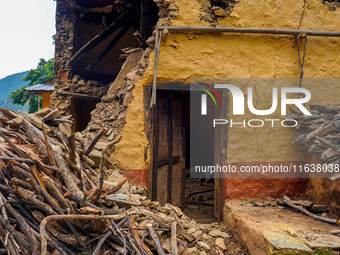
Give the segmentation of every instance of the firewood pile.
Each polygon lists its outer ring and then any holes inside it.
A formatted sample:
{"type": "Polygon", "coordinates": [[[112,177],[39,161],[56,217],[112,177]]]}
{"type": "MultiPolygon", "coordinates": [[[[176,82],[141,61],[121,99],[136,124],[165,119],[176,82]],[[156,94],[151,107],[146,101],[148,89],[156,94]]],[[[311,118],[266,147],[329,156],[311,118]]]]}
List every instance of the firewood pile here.
{"type": "MultiPolygon", "coordinates": [[[[289,118],[294,119],[298,122],[297,128],[301,130],[295,138],[292,143],[296,143],[303,147],[308,148],[308,152],[319,156],[328,164],[340,164],[340,107],[325,106],[317,105],[311,105],[310,108],[312,115],[305,115],[300,112],[293,112],[289,118]]],[[[340,178],[340,176],[336,175],[331,178],[336,179],[340,178]]]]}
{"type": "MultiPolygon", "coordinates": [[[[82,148],[81,138],[71,131],[72,119],[68,116],[60,116],[59,110],[45,109],[33,114],[29,114],[20,111],[16,112],[4,108],[0,108],[0,149],[0,209],[0,252],[13,255],[24,254],[137,254],[142,255],[151,254],[196,254],[204,249],[207,253],[222,254],[225,248],[224,238],[231,238],[228,234],[217,229],[218,225],[203,228],[184,215],[180,209],[169,204],[161,206],[156,202],[152,202],[145,196],[132,194],[140,198],[134,200],[127,194],[119,194],[122,186],[128,184],[124,177],[113,185],[106,185],[107,149],[119,141],[119,136],[102,148],[102,155],[99,164],[93,161],[89,155],[105,130],[101,130],[86,149],[82,148]],[[216,232],[209,236],[209,231],[216,232]]],[[[136,193],[138,189],[128,189],[136,193]]]]}

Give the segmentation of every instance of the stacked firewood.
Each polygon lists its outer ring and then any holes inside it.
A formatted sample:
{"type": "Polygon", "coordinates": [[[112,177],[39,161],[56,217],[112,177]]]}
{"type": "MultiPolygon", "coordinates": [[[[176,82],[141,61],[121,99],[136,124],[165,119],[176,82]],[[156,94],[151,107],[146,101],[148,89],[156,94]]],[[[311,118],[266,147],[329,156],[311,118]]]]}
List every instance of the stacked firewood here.
{"type": "MultiPolygon", "coordinates": [[[[60,116],[59,110],[45,109],[33,114],[29,114],[20,111],[16,112],[4,108],[0,108],[0,147],[0,252],[13,255],[22,254],[136,254],[146,255],[155,253],[162,254],[168,253],[178,254],[189,249],[197,251],[210,248],[202,239],[203,233],[206,239],[213,238],[204,233],[194,221],[185,216],[179,208],[171,205],[160,206],[157,202],[152,202],[145,197],[137,202],[117,193],[127,181],[123,178],[112,186],[107,186],[104,180],[109,159],[105,154],[107,149],[119,141],[120,136],[108,143],[102,150],[102,156],[99,163],[94,162],[90,156],[91,151],[105,131],[101,129],[88,148],[82,148],[79,136],[71,130],[72,121],[71,116],[60,116]]],[[[229,234],[221,232],[221,236],[229,234]]],[[[223,249],[215,245],[217,250],[223,249]]]]}
{"type": "MultiPolygon", "coordinates": [[[[295,119],[298,123],[297,128],[301,130],[295,138],[293,142],[298,144],[303,147],[307,148],[309,153],[315,154],[319,156],[328,164],[340,164],[340,107],[312,105],[310,107],[312,115],[305,115],[300,112],[295,112],[291,114],[290,119],[295,119]]],[[[333,178],[338,178],[337,175],[333,178]]]]}

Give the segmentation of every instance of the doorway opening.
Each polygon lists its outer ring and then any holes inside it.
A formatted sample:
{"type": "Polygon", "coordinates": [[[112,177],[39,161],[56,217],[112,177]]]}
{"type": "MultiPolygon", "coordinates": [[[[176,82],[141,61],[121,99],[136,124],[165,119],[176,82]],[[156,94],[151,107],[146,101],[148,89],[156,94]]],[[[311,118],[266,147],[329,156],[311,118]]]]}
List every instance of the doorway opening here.
{"type": "Polygon", "coordinates": [[[72,97],[71,101],[70,110],[71,113],[74,120],[73,126],[72,127],[74,132],[81,131],[83,131],[87,126],[91,119],[91,111],[93,111],[98,103],[100,102],[100,98],[99,97],[95,97],[83,98],[72,97]]]}
{"type": "MultiPolygon", "coordinates": [[[[154,136],[153,147],[152,195],[152,199],[158,201],[162,204],[169,203],[179,207],[190,217],[201,223],[210,223],[215,221],[214,213],[215,195],[215,187],[214,178],[209,178],[205,175],[200,176],[200,178],[190,178],[190,172],[195,170],[193,163],[190,159],[190,149],[192,146],[204,148],[203,154],[198,157],[207,159],[214,164],[215,160],[215,141],[204,139],[204,134],[208,132],[214,132],[212,124],[212,119],[205,122],[195,123],[195,118],[192,117],[193,112],[191,108],[196,108],[200,109],[200,94],[195,95],[187,89],[185,90],[172,90],[158,89],[157,94],[157,108],[154,113],[153,136],[154,136]],[[201,137],[197,140],[195,137],[201,137]]],[[[209,110],[214,111],[214,107],[207,106],[209,110]]],[[[210,114],[210,118],[213,118],[214,114],[210,114]]],[[[201,114],[199,110],[194,112],[201,114]]]]}

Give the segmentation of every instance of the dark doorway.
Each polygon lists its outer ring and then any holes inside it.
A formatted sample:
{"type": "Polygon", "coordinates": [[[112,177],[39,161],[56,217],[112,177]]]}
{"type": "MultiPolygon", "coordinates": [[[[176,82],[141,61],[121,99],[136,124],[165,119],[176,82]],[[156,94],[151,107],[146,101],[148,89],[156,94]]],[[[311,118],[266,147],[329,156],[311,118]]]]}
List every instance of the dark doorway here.
{"type": "Polygon", "coordinates": [[[100,98],[96,99],[95,98],[91,99],[87,99],[79,98],[72,97],[70,109],[72,115],[74,120],[73,129],[74,132],[80,131],[84,130],[87,126],[91,119],[91,111],[95,109],[96,105],[96,104],[100,102],[100,98]]]}

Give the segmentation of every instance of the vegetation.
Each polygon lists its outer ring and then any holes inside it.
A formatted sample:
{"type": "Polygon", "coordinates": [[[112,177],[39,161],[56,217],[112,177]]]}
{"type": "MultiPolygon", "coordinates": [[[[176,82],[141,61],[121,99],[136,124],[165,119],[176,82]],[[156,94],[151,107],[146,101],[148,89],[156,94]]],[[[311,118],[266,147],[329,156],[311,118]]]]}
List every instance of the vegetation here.
{"type": "Polygon", "coordinates": [[[16,92],[12,91],[9,98],[13,100],[11,103],[17,105],[22,105],[20,106],[29,105],[29,114],[38,111],[42,106],[42,98],[41,96],[25,93],[24,89],[29,86],[31,86],[40,83],[49,78],[54,76],[53,68],[54,64],[54,58],[47,61],[41,58],[36,69],[32,69],[27,73],[26,77],[21,79],[29,84],[15,91],[16,92]]]}
{"type": "Polygon", "coordinates": [[[26,70],[25,72],[22,72],[10,75],[2,79],[0,79],[0,107],[3,107],[11,109],[15,111],[20,110],[27,111],[27,107],[23,106],[16,105],[12,105],[11,102],[12,100],[8,98],[11,92],[11,91],[19,89],[27,84],[26,82],[22,81],[22,77],[23,79],[27,74],[26,70]]]}

